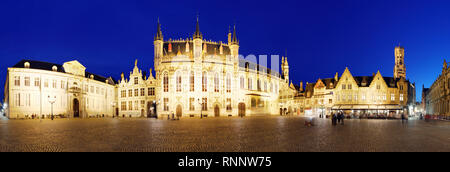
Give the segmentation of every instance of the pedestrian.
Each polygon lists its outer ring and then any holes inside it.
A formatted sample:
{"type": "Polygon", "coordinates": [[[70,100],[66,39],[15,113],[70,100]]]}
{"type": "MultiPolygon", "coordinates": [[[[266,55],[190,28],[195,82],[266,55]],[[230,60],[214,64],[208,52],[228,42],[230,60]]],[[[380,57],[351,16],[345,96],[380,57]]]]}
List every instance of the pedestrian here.
{"type": "Polygon", "coordinates": [[[340,111],[337,115],[337,122],[340,123],[341,121],[341,115],[340,111]]]}
{"type": "Polygon", "coordinates": [[[333,114],[331,119],[332,121],[332,125],[335,126],[336,124],[337,117],[336,114],[333,114]]]}
{"type": "Polygon", "coordinates": [[[345,116],[342,112],[341,119],[341,124],[344,125],[344,122],[345,116]]]}

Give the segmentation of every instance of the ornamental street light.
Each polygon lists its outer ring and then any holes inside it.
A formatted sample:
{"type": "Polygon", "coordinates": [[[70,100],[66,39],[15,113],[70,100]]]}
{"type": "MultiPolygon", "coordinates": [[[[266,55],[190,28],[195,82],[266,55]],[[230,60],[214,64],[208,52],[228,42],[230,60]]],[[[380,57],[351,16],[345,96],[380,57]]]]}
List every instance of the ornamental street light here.
{"type": "Polygon", "coordinates": [[[48,98],[48,100],[51,105],[51,119],[53,120],[54,117],[53,112],[53,105],[56,101],[56,96],[53,96],[53,97],[49,95],[48,98]]]}

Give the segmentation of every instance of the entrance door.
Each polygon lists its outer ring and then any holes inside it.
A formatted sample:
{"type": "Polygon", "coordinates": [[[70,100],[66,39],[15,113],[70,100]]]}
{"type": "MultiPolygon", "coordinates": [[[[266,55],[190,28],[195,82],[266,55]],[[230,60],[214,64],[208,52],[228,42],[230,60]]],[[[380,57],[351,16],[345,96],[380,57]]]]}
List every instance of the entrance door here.
{"type": "Polygon", "coordinates": [[[182,115],[182,109],[181,105],[178,105],[176,109],[176,113],[177,117],[181,117],[182,115]]]}
{"type": "Polygon", "coordinates": [[[74,118],[76,118],[80,117],[79,106],[79,101],[76,99],[74,99],[73,104],[74,118]]]}
{"type": "Polygon", "coordinates": [[[220,117],[220,109],[218,105],[216,105],[214,109],[215,118],[216,117],[220,117]]]}
{"type": "Polygon", "coordinates": [[[239,103],[238,108],[238,114],[240,117],[244,117],[245,115],[245,103],[239,103]]]}

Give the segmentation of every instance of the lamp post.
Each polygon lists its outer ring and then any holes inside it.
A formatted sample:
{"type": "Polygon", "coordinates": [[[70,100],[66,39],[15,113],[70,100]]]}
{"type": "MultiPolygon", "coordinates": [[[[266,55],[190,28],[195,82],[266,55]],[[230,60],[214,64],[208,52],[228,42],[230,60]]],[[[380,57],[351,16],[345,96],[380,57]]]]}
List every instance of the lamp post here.
{"type": "Polygon", "coordinates": [[[51,105],[51,117],[52,121],[54,117],[53,114],[53,105],[56,101],[56,96],[53,96],[53,97],[49,95],[48,98],[48,100],[51,105]]]}
{"type": "Polygon", "coordinates": [[[203,99],[201,102],[200,99],[198,99],[199,104],[201,105],[201,110],[200,108],[201,114],[201,120],[202,118],[202,113],[204,104],[203,99]]]}
{"type": "Polygon", "coordinates": [[[115,102],[111,102],[112,108],[113,106],[112,112],[112,116],[114,119],[114,116],[116,108],[114,107],[116,107],[116,103],[115,102]]]}

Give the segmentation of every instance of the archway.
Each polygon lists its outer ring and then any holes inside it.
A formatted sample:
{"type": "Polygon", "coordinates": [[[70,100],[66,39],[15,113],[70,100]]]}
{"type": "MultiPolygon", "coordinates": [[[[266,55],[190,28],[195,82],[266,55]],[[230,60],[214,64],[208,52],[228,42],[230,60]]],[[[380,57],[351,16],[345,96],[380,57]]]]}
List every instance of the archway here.
{"type": "Polygon", "coordinates": [[[143,109],[141,109],[141,117],[145,117],[145,110],[143,109]]]}
{"type": "Polygon", "coordinates": [[[178,117],[182,117],[182,106],[180,105],[178,105],[176,109],[176,116],[178,117]]]}
{"type": "Polygon", "coordinates": [[[238,116],[243,117],[245,116],[245,103],[239,103],[238,106],[238,116]]]}
{"type": "Polygon", "coordinates": [[[74,111],[73,117],[75,118],[79,118],[80,116],[79,106],[79,102],[78,99],[74,99],[73,102],[73,113],[74,111]]]}
{"type": "Polygon", "coordinates": [[[220,117],[220,110],[219,105],[215,105],[214,111],[215,117],[220,117]]]}

